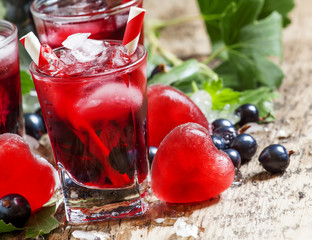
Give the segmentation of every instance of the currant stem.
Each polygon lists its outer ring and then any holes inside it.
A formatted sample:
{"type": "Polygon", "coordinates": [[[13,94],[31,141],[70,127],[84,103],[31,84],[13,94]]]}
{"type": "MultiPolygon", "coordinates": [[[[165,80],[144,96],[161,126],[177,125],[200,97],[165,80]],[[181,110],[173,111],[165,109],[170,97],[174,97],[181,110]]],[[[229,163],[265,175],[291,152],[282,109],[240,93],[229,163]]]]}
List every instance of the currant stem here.
{"type": "Polygon", "coordinates": [[[175,66],[179,65],[183,63],[183,61],[177,57],[172,53],[167,50],[166,50],[161,46],[160,42],[155,33],[156,32],[151,29],[148,29],[147,32],[147,37],[149,41],[149,42],[153,48],[153,49],[157,51],[167,60],[174,66],[175,66]]]}
{"type": "Polygon", "coordinates": [[[176,25],[185,23],[193,21],[203,20],[203,17],[200,15],[196,15],[192,16],[185,16],[168,20],[160,20],[154,21],[149,23],[150,27],[154,30],[159,30],[166,27],[176,25]]]}
{"type": "Polygon", "coordinates": [[[246,132],[251,126],[252,125],[245,125],[243,126],[238,130],[239,134],[246,132]]]}

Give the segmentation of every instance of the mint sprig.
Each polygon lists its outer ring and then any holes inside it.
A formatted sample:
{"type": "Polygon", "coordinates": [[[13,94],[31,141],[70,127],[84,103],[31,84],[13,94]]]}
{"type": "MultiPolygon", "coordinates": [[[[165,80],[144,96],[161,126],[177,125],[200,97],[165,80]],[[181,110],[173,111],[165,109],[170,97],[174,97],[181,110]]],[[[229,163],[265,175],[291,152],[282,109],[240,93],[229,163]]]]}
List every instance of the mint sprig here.
{"type": "Polygon", "coordinates": [[[241,93],[230,88],[225,88],[224,89],[223,84],[221,79],[219,79],[215,81],[206,81],[203,85],[202,89],[208,92],[210,95],[212,99],[212,109],[215,110],[220,110],[224,108],[227,104],[233,105],[238,103],[240,98],[242,94],[241,93]]]}

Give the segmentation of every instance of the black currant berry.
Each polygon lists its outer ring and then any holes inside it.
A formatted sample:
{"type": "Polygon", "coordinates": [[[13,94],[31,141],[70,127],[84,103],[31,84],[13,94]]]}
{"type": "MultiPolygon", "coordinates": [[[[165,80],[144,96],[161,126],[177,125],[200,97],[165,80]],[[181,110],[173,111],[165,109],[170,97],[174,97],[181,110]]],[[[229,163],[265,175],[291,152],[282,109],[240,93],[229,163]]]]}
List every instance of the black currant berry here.
{"type": "Polygon", "coordinates": [[[243,134],[240,134],[233,140],[230,147],[238,151],[240,155],[243,162],[249,161],[254,155],[256,153],[257,147],[257,143],[255,139],[250,135],[245,133],[241,133],[243,134]]]}
{"type": "Polygon", "coordinates": [[[224,139],[225,145],[226,143],[226,148],[229,148],[232,142],[236,137],[237,136],[237,132],[235,128],[232,126],[222,126],[224,127],[220,127],[214,130],[213,134],[218,136],[224,139]]]}
{"type": "Polygon", "coordinates": [[[211,123],[212,127],[213,131],[214,130],[220,127],[226,127],[224,126],[230,127],[234,125],[229,121],[230,120],[224,119],[220,118],[222,119],[217,119],[215,120],[211,123]]]}
{"type": "Polygon", "coordinates": [[[234,166],[234,167],[239,168],[240,168],[241,164],[241,157],[239,153],[239,152],[234,149],[227,149],[223,150],[230,158],[234,166]]]}
{"type": "Polygon", "coordinates": [[[213,143],[217,149],[218,149],[222,150],[226,148],[226,145],[224,139],[216,135],[211,135],[211,140],[212,138],[213,143]]]}
{"type": "Polygon", "coordinates": [[[134,172],[134,163],[132,155],[125,146],[117,144],[119,145],[116,146],[110,151],[109,156],[109,161],[111,165],[114,169],[118,171],[122,174],[128,174],[129,177],[132,177],[134,172]]]}
{"type": "Polygon", "coordinates": [[[240,117],[240,121],[238,123],[239,126],[242,126],[247,123],[260,121],[259,120],[259,113],[258,109],[255,105],[251,104],[246,104],[242,105],[235,110],[235,114],[239,116],[240,117]]]}
{"type": "Polygon", "coordinates": [[[272,173],[281,173],[285,171],[288,166],[290,162],[290,154],[294,153],[292,152],[288,152],[282,145],[278,144],[274,144],[267,147],[260,153],[259,157],[259,161],[266,170],[272,173]]]}
{"type": "Polygon", "coordinates": [[[45,124],[42,117],[40,115],[33,113],[26,113],[24,114],[25,126],[26,134],[27,134],[39,140],[41,136],[47,132],[45,124]]]}
{"type": "Polygon", "coordinates": [[[43,109],[39,108],[35,111],[35,114],[39,115],[43,120],[43,115],[42,110],[43,109]]]}
{"type": "Polygon", "coordinates": [[[12,225],[16,227],[21,228],[23,227],[30,217],[31,213],[31,208],[29,202],[22,196],[18,194],[10,194],[3,196],[0,200],[0,220],[2,220],[7,224],[11,223],[12,225]]]}
{"type": "Polygon", "coordinates": [[[157,151],[157,147],[151,146],[149,148],[149,157],[148,157],[150,165],[150,167],[152,163],[155,155],[157,151]]]}

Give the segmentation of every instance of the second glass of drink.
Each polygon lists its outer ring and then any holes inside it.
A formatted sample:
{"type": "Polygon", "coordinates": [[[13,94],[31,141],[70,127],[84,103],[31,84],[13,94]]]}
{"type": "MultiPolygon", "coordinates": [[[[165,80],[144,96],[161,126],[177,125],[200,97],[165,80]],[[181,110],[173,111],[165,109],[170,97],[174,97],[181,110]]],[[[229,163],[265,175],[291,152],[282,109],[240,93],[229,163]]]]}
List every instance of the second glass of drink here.
{"type": "Polygon", "coordinates": [[[9,22],[4,20],[0,20],[0,134],[5,133],[13,133],[18,134],[22,136],[24,129],[23,125],[22,104],[21,84],[20,79],[19,59],[18,42],[17,27],[13,24],[9,22]]]}
{"type": "MultiPolygon", "coordinates": [[[[93,39],[103,39],[122,40],[127,22],[129,13],[131,7],[142,7],[142,0],[107,0],[101,1],[79,0],[35,0],[31,6],[31,11],[41,43],[46,43],[53,48],[60,47],[65,39],[70,35],[77,33],[90,32],[93,39]]],[[[144,35],[140,34],[140,43],[143,44],[144,35]]]]}

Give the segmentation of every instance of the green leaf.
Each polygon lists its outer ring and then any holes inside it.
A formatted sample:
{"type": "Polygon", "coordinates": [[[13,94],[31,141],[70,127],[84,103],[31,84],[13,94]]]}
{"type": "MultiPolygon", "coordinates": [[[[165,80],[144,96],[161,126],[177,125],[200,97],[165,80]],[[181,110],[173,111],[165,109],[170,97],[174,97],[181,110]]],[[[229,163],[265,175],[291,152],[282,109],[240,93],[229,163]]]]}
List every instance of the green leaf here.
{"type": "Polygon", "coordinates": [[[175,87],[187,94],[193,92],[192,82],[194,82],[201,88],[204,82],[210,80],[214,80],[218,79],[218,75],[207,66],[199,62],[195,59],[190,59],[177,66],[175,66],[167,73],[159,73],[155,75],[148,81],[148,85],[157,84],[161,84],[170,85],[175,87]]]}
{"type": "Polygon", "coordinates": [[[254,58],[255,68],[256,66],[256,71],[255,73],[259,82],[258,86],[259,85],[266,86],[272,89],[276,89],[275,88],[280,86],[284,77],[284,73],[282,71],[279,66],[278,66],[274,63],[263,57],[256,57],[258,58],[254,58]]]}
{"type": "Polygon", "coordinates": [[[261,18],[259,19],[265,18],[273,12],[275,11],[279,12],[282,16],[283,20],[283,26],[286,27],[291,22],[288,16],[288,15],[294,7],[295,5],[294,0],[265,0],[265,3],[261,13],[259,17],[261,18]]]}
{"type": "Polygon", "coordinates": [[[27,72],[23,70],[21,70],[20,73],[21,83],[22,93],[23,95],[28,93],[34,88],[34,84],[30,74],[27,72]]]}
{"type": "Polygon", "coordinates": [[[284,76],[282,71],[277,64],[270,61],[268,57],[275,56],[282,59],[282,27],[289,22],[288,13],[294,8],[294,0],[221,0],[197,0],[201,11],[212,46],[212,56],[217,57],[221,60],[221,64],[214,69],[224,80],[224,86],[233,88],[237,90],[253,89],[262,86],[268,86],[273,89],[279,87],[284,76]]]}
{"type": "Polygon", "coordinates": [[[188,81],[193,79],[195,75],[199,73],[199,65],[197,61],[193,59],[186,61],[182,64],[174,67],[167,73],[161,73],[157,74],[152,78],[150,79],[148,83],[149,85],[154,84],[161,84],[170,85],[179,81],[188,81]]]}
{"type": "MultiPolygon", "coordinates": [[[[250,89],[253,89],[257,87],[257,81],[255,73],[256,69],[254,64],[253,59],[243,54],[238,51],[231,50],[229,53],[229,60],[236,73],[238,81],[239,82],[235,83],[239,85],[237,87],[233,86],[231,87],[238,90],[250,89]]],[[[225,86],[227,86],[226,81],[226,79],[224,79],[225,83],[225,86]]]]}
{"type": "Polygon", "coordinates": [[[19,230],[23,230],[23,228],[18,228],[14,227],[11,223],[7,224],[2,220],[0,220],[0,234],[3,233],[11,232],[19,230]]]}
{"type": "Polygon", "coordinates": [[[227,61],[223,62],[213,70],[223,79],[224,86],[233,88],[234,89],[239,89],[240,84],[239,83],[239,79],[237,75],[237,73],[234,67],[232,66],[230,61],[227,61]]]}
{"type": "Polygon", "coordinates": [[[237,42],[227,46],[229,59],[228,62],[224,62],[214,70],[224,79],[224,85],[238,90],[253,89],[260,86],[269,86],[272,88],[277,88],[281,83],[284,75],[278,66],[274,64],[267,59],[268,56],[273,56],[282,57],[281,30],[281,17],[277,12],[273,13],[265,19],[247,25],[241,29],[238,35],[237,42]]]}
{"type": "Polygon", "coordinates": [[[265,0],[241,0],[239,4],[232,3],[228,6],[227,10],[223,13],[221,21],[221,27],[222,39],[226,45],[230,45],[237,42],[238,34],[239,36],[240,29],[256,20],[261,10],[265,0]]]}
{"type": "Polygon", "coordinates": [[[222,14],[230,3],[232,2],[236,2],[237,1],[229,0],[198,0],[198,3],[201,13],[202,14],[206,24],[206,28],[209,35],[211,39],[212,43],[216,43],[220,41],[221,41],[221,33],[219,24],[221,17],[222,14]]]}
{"type": "Polygon", "coordinates": [[[45,207],[41,209],[38,213],[33,214],[29,220],[28,221],[26,227],[26,238],[35,238],[42,235],[47,234],[59,226],[60,223],[56,220],[53,216],[56,210],[56,205],[52,205],[54,206],[45,207]]]}
{"type": "Polygon", "coordinates": [[[238,102],[239,98],[241,95],[240,93],[232,90],[233,89],[227,88],[223,88],[222,79],[217,79],[219,80],[211,81],[206,81],[203,85],[203,90],[207,91],[210,95],[212,99],[212,105],[213,103],[212,109],[214,110],[218,110],[223,109],[225,105],[229,104],[233,104],[238,102]]]}
{"type": "Polygon", "coordinates": [[[212,52],[214,52],[218,49],[224,47],[224,42],[222,41],[220,25],[220,20],[224,11],[226,10],[228,5],[233,2],[237,2],[237,0],[233,1],[234,0],[198,0],[198,4],[202,15],[205,22],[207,32],[209,36],[211,42],[212,48],[212,52]]]}
{"type": "Polygon", "coordinates": [[[223,63],[218,67],[215,70],[224,81],[224,86],[227,87],[232,88],[236,90],[253,89],[257,87],[256,71],[256,67],[252,59],[243,54],[238,51],[230,50],[229,53],[229,60],[223,63]]]}
{"type": "Polygon", "coordinates": [[[281,16],[278,12],[274,12],[266,18],[260,21],[254,22],[246,26],[240,30],[238,40],[236,44],[231,47],[250,57],[251,56],[255,57],[256,55],[267,56],[273,56],[282,57],[282,23],[281,16]]]}

